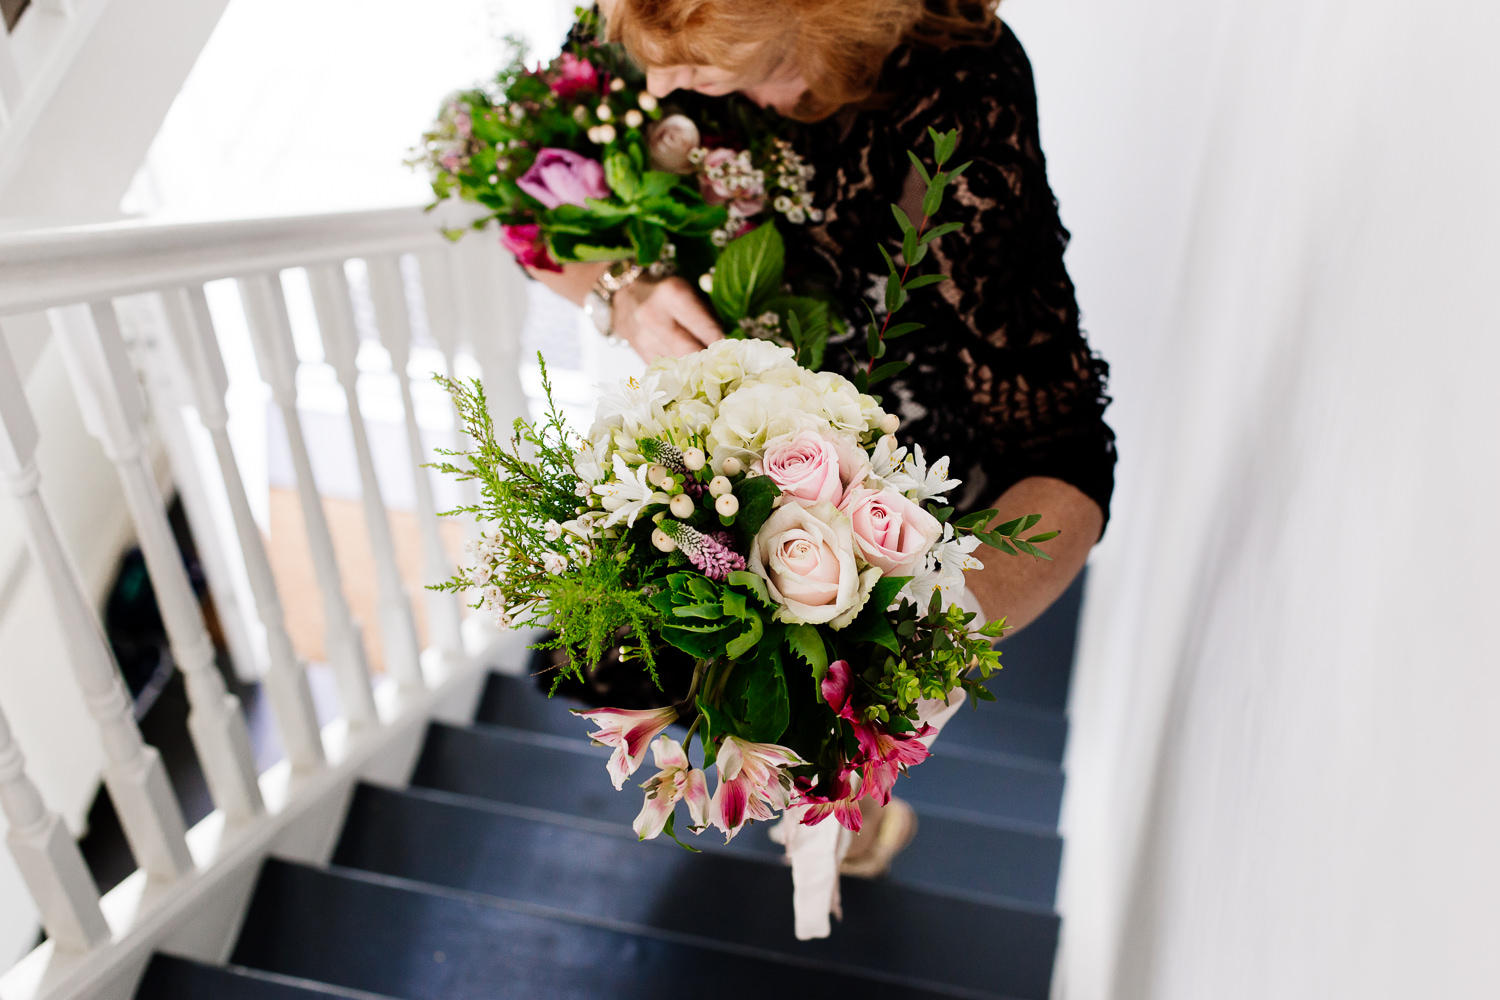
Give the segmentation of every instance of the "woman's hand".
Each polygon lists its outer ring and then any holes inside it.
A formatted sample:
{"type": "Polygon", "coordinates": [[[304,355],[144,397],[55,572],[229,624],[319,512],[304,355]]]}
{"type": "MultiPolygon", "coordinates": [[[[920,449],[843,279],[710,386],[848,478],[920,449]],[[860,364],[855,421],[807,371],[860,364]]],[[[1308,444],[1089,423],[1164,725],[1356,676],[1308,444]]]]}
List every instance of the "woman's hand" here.
{"type": "Polygon", "coordinates": [[[692,287],[684,279],[673,277],[658,281],[638,280],[617,293],[613,301],[613,333],[628,342],[648,364],[661,356],[682,357],[724,338],[720,327],[692,287]]]}

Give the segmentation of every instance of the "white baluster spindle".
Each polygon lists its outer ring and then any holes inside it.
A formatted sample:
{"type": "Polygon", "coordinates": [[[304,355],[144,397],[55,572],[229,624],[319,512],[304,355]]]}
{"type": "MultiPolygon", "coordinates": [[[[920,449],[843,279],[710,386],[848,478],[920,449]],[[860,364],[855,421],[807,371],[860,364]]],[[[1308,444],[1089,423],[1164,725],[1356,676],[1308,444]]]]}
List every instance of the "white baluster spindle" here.
{"type": "Polygon", "coordinates": [[[509,428],[517,417],[529,417],[527,400],[519,376],[521,333],[527,310],[526,283],[519,267],[497,242],[482,236],[461,240],[456,247],[456,270],[460,324],[473,355],[480,365],[492,416],[497,427],[509,428]]]}
{"type": "Polygon", "coordinates": [[[420,660],[420,649],[410,603],[400,572],[386,508],[379,487],[366,424],[359,402],[357,357],[358,341],[347,279],[340,263],[309,266],[307,272],[326,359],[331,364],[344,391],[360,477],[366,526],[376,569],[381,628],[388,668],[403,689],[412,690],[425,687],[420,660]]]}
{"type": "Polygon", "coordinates": [[[47,810],[39,791],[25,773],[24,755],[14,740],[4,713],[0,710],[0,806],[8,822],[7,844],[39,911],[44,928],[59,949],[82,952],[110,938],[110,930],[101,911],[97,887],[69,830],[56,813],[47,810]]]}
{"type": "Polygon", "coordinates": [[[239,699],[228,691],[215,661],[215,650],[170,526],[163,500],[147,453],[144,402],[110,301],[50,310],[49,315],[87,427],[116,467],[136,530],[174,657],[186,680],[190,708],[188,726],[214,802],[231,822],[243,821],[263,810],[252,747],[239,699]]]}
{"type": "MultiPolygon", "coordinates": [[[[200,420],[212,439],[258,616],[265,630],[269,660],[263,681],[273,709],[284,750],[295,771],[307,771],[319,767],[325,760],[314,702],[303,662],[297,657],[285,624],[283,608],[260,529],[255,520],[228,431],[228,413],[225,403],[228,381],[208,304],[201,285],[162,293],[168,331],[193,387],[193,401],[200,420]]],[[[363,678],[352,704],[345,704],[345,715],[359,723],[373,725],[377,719],[367,677],[363,678]]]]}
{"type": "Polygon", "coordinates": [[[53,601],[70,663],[86,706],[98,725],[106,760],[103,777],[138,866],[154,876],[168,880],[192,869],[193,861],[186,845],[184,820],[157,751],[144,743],[133,716],[131,702],[101,628],[39,491],[40,477],[35,460],[38,433],[10,353],[0,337],[0,485],[18,499],[26,519],[28,544],[53,601]]]}
{"type": "Polygon", "coordinates": [[[296,371],[298,363],[279,275],[258,275],[238,280],[261,377],[268,383],[282,417],[297,478],[306,535],[324,605],[326,654],[338,681],[343,705],[352,718],[355,710],[369,694],[370,673],[362,640],[344,594],[332,539],[314,475],[297,406],[296,371]]]}
{"type": "MultiPolygon", "coordinates": [[[[422,440],[408,369],[411,357],[411,332],[409,303],[405,293],[399,260],[391,255],[368,258],[370,284],[380,338],[390,355],[393,370],[397,377],[403,406],[407,440],[414,478],[417,515],[423,540],[424,582],[429,586],[446,582],[454,573],[442,538],[429,470],[424,466],[438,456],[429,454],[422,440]]],[[[458,597],[454,592],[425,590],[425,603],[430,640],[446,661],[457,664],[464,656],[461,630],[462,614],[458,597]]]]}

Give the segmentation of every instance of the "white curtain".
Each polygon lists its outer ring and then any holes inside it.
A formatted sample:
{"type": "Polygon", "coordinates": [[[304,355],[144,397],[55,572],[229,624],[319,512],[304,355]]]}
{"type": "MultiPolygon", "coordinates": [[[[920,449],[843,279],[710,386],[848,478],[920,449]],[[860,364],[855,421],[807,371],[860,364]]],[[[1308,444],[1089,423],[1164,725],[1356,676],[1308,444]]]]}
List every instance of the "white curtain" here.
{"type": "Polygon", "coordinates": [[[1493,636],[1500,605],[1500,397],[1500,8],[1483,2],[1366,0],[1008,0],[1002,9],[1034,60],[1052,177],[1075,242],[1069,256],[1090,336],[1111,362],[1121,457],[1113,522],[1093,564],[1072,705],[1057,995],[1072,1000],[1261,1000],[1500,997],[1500,661],[1493,636]]]}

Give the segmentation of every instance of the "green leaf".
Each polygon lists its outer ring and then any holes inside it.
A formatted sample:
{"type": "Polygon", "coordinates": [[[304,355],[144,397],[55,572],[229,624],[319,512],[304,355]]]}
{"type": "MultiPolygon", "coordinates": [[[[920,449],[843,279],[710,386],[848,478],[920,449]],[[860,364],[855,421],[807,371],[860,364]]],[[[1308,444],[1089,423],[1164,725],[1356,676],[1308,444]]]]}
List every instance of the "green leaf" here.
{"type": "Polygon", "coordinates": [[[948,182],[965,172],[971,166],[973,161],[966,161],[965,163],[947,172],[946,177],[948,182]]]}
{"type": "Polygon", "coordinates": [[[746,588],[764,605],[769,606],[773,604],[764,578],[758,574],[747,570],[736,570],[729,573],[727,579],[729,584],[746,588]]]}
{"type": "Polygon", "coordinates": [[[902,250],[903,258],[908,266],[913,266],[920,262],[921,258],[925,256],[925,245],[920,242],[918,232],[914,229],[910,229],[903,234],[902,250]]]}
{"type": "Polygon", "coordinates": [[[924,185],[924,186],[931,186],[931,178],[927,170],[920,159],[914,151],[908,149],[907,153],[914,167],[917,171],[924,185]]]}
{"type": "Polygon", "coordinates": [[[662,625],[659,630],[663,641],[699,659],[713,659],[721,655],[726,644],[727,630],[717,629],[708,632],[668,625],[662,625]]]}
{"type": "Polygon", "coordinates": [[[709,704],[701,694],[697,699],[697,706],[704,719],[703,738],[705,757],[703,765],[705,769],[711,766],[716,756],[716,743],[726,735],[741,735],[740,728],[727,712],[720,708],[709,704]]]}
{"type": "Polygon", "coordinates": [[[723,608],[718,602],[709,604],[699,604],[675,607],[672,612],[675,617],[692,617],[706,619],[718,619],[723,617],[723,608]]]}
{"type": "Polygon", "coordinates": [[[1061,533],[1058,529],[1029,536],[1026,541],[1031,544],[1036,544],[1047,541],[1059,536],[1061,533]]]}
{"type": "Polygon", "coordinates": [[[1003,523],[994,529],[996,533],[1007,536],[1013,536],[1021,529],[1021,525],[1026,521],[1024,516],[1003,523]]]}
{"type": "Polygon", "coordinates": [[[890,254],[883,245],[877,244],[877,248],[887,264],[890,281],[899,283],[900,279],[900,271],[890,254]]]}
{"type": "Polygon", "coordinates": [[[929,186],[924,196],[922,205],[924,213],[928,218],[935,216],[941,207],[944,187],[946,179],[940,172],[929,186]]]}
{"type": "Polygon", "coordinates": [[[871,385],[876,384],[897,374],[909,366],[909,362],[890,362],[879,366],[870,373],[868,381],[871,385]]]}
{"type": "Polygon", "coordinates": [[[748,617],[746,598],[742,594],[726,588],[722,593],[722,607],[725,615],[732,617],[743,618],[748,617]]]}
{"type": "Polygon", "coordinates": [[[778,292],[782,281],[785,261],[784,243],[775,225],[768,222],[728,243],[719,257],[714,276],[712,301],[722,321],[732,323],[759,312],[763,303],[778,292]]]}
{"type": "Polygon", "coordinates": [[[1038,513],[1034,513],[1026,516],[1019,530],[1024,531],[1028,530],[1037,524],[1041,519],[1042,515],[1038,513]]]}
{"type": "Polygon", "coordinates": [[[888,279],[885,291],[885,301],[887,313],[892,315],[899,311],[905,304],[907,296],[906,290],[900,283],[898,278],[888,279]]]}
{"type": "Polygon", "coordinates": [[[758,613],[752,611],[744,618],[749,627],[738,637],[728,643],[725,648],[726,655],[733,659],[742,658],[762,640],[764,633],[764,626],[762,618],[758,613]]]}
{"type": "Polygon", "coordinates": [[[916,290],[922,288],[948,280],[946,275],[940,274],[929,274],[919,276],[908,281],[905,285],[906,291],[916,290]]]}
{"type": "Polygon", "coordinates": [[[662,831],[682,848],[693,853],[701,853],[701,850],[680,840],[675,831],[675,812],[668,816],[662,831]]]}
{"type": "Polygon", "coordinates": [[[719,592],[717,587],[704,577],[696,574],[683,573],[675,575],[686,577],[687,586],[698,602],[719,604],[719,592]]]}
{"type": "Polygon", "coordinates": [[[645,173],[641,180],[639,196],[640,200],[645,200],[666,195],[679,183],[679,177],[675,174],[653,170],[645,173]]]}
{"type": "Polygon", "coordinates": [[[626,232],[636,251],[636,261],[643,265],[656,262],[661,256],[666,237],[664,229],[641,218],[631,218],[626,223],[626,232]]]}
{"type": "Polygon", "coordinates": [[[884,340],[890,340],[898,338],[925,328],[924,324],[916,322],[905,322],[891,327],[884,332],[884,340]]]}
{"type": "Polygon", "coordinates": [[[955,528],[962,529],[972,529],[984,524],[999,513],[997,509],[987,509],[968,514],[954,522],[955,528]]]}
{"type": "Polygon", "coordinates": [[[787,642],[789,647],[811,667],[815,683],[820,683],[829,665],[827,648],[816,626],[808,624],[801,624],[787,628],[787,642]]]}
{"type": "Polygon", "coordinates": [[[956,147],[958,136],[958,130],[954,129],[941,133],[930,127],[928,132],[934,143],[934,160],[940,167],[950,158],[956,147]]]}
{"type": "Polygon", "coordinates": [[[642,190],[640,177],[627,154],[619,152],[607,154],[604,161],[605,178],[608,185],[622,200],[629,202],[637,200],[642,190]]]}
{"type": "Polygon", "coordinates": [[[1007,541],[1001,540],[996,547],[1001,551],[1009,555],[1015,556],[1019,555],[1018,551],[1007,541]]]}
{"type": "Polygon", "coordinates": [[[780,654],[782,637],[779,628],[771,630],[757,649],[758,654],[753,661],[742,663],[735,669],[725,689],[722,707],[731,715],[741,720],[739,736],[755,742],[776,742],[785,731],[790,719],[790,706],[780,654]]]}
{"type": "Polygon", "coordinates": [[[867,331],[867,352],[872,358],[878,356],[879,347],[881,346],[881,335],[878,326],[871,326],[867,331]]]}
{"type": "Polygon", "coordinates": [[[768,475],[740,480],[734,491],[740,505],[734,526],[737,533],[747,546],[772,512],[776,498],[783,492],[768,475]]]}
{"type": "Polygon", "coordinates": [[[963,228],[963,224],[958,222],[950,222],[934,227],[921,236],[921,242],[925,245],[950,233],[959,231],[963,228]]]}
{"type": "Polygon", "coordinates": [[[950,506],[946,506],[933,509],[929,511],[940,523],[946,522],[954,512],[954,508],[950,506]]]}
{"type": "Polygon", "coordinates": [[[892,203],[891,207],[896,220],[904,233],[913,232],[916,228],[911,221],[903,209],[898,205],[892,203]]]}

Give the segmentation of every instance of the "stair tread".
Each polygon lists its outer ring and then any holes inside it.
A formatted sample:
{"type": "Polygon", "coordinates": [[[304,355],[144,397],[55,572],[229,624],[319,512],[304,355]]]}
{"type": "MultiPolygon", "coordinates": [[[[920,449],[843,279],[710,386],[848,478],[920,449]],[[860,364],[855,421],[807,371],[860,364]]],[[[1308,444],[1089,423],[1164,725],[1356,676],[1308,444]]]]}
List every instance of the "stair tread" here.
{"type": "MultiPolygon", "coordinates": [[[[411,782],[415,784],[588,815],[624,816],[627,821],[639,810],[639,803],[615,791],[604,776],[603,763],[611,751],[590,745],[585,739],[491,725],[463,727],[433,723],[411,782]],[[509,766],[498,766],[503,757],[509,766]]],[[[898,780],[895,793],[919,810],[961,812],[975,820],[1045,832],[1056,829],[1063,787],[1061,770],[1031,761],[1009,761],[964,751],[946,755],[939,751],[898,780]]]]}
{"type": "MultiPolygon", "coordinates": [[[[788,997],[823,997],[855,991],[871,1000],[949,996],[996,996],[1000,994],[923,985],[888,975],[858,975],[743,947],[711,947],[661,932],[568,915],[536,905],[484,897],[348,869],[324,870],[272,859],[264,867],[232,961],[243,966],[387,994],[400,1000],[465,1000],[549,997],[561,1000],[653,998],[685,984],[710,983],[717,998],[761,998],[771,987],[788,997]]],[[[1045,997],[1047,977],[1042,976],[1015,997],[1045,997]]]]}
{"type": "MultiPolygon", "coordinates": [[[[889,881],[843,880],[844,919],[826,941],[798,942],[793,935],[790,870],[776,860],[723,853],[691,854],[665,840],[642,845],[623,827],[608,833],[499,812],[434,794],[363,786],[356,791],[333,863],[440,886],[555,907],[580,916],[610,919],[857,969],[871,968],[928,981],[983,990],[1005,982],[1018,965],[1051,964],[1058,919],[1045,908],[1050,898],[1021,907],[975,901],[889,881]],[[734,900],[711,922],[701,917],[725,900],[734,900]],[[440,837],[445,850],[431,849],[440,837]],[[889,918],[901,913],[899,928],[889,918]]],[[[1048,892],[1056,871],[1037,876],[1037,887],[1048,892]]]]}
{"type": "Polygon", "coordinates": [[[299,978],[235,967],[214,966],[183,958],[157,953],[150,961],[135,994],[138,1000],[329,1000],[336,997],[345,1000],[391,1000],[386,995],[340,987],[299,978]]]}

